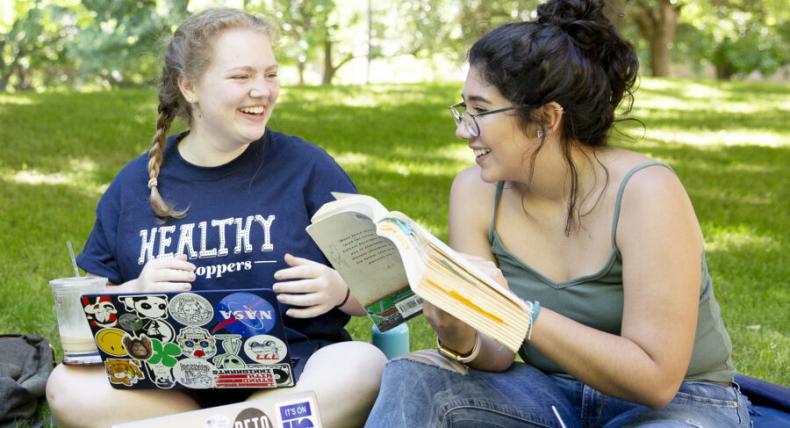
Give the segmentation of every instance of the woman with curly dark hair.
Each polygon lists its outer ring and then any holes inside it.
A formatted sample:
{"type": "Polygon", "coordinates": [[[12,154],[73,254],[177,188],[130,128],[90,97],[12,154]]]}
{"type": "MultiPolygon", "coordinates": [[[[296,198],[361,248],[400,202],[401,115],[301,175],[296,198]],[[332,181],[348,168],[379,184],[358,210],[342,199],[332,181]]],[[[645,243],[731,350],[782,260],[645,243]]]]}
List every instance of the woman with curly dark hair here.
{"type": "Polygon", "coordinates": [[[449,242],[526,301],[533,322],[518,353],[525,363],[514,363],[514,353],[457,319],[426,303],[423,313],[437,333],[437,352],[424,351],[390,362],[385,369],[382,387],[367,426],[548,426],[557,427],[682,426],[749,427],[748,403],[733,382],[732,345],[720,315],[706,266],[703,237],[689,197],[671,167],[639,154],[606,144],[617,112],[628,112],[639,63],[633,47],[620,36],[602,12],[602,0],[551,0],[539,6],[537,20],[500,26],[478,40],[469,50],[469,69],[460,102],[451,107],[457,126],[456,135],[467,142],[477,162],[456,176],[450,195],[449,242]]]}

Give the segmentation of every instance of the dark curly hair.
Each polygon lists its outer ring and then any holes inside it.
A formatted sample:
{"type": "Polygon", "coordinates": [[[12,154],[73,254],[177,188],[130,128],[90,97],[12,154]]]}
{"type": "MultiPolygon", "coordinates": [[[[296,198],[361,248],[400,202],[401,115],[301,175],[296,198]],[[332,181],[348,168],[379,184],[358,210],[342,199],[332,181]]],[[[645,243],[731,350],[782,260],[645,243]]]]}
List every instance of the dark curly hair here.
{"type": "MultiPolygon", "coordinates": [[[[633,46],[621,37],[603,13],[603,0],[551,0],[538,6],[536,21],[506,24],[496,28],[474,43],[469,52],[469,65],[475,67],[485,80],[495,86],[503,96],[519,107],[516,111],[524,130],[530,125],[543,129],[544,125],[536,111],[553,100],[564,108],[560,134],[564,156],[571,173],[571,197],[567,213],[566,234],[570,232],[576,216],[578,181],[577,169],[571,157],[571,145],[577,143],[592,147],[606,146],[607,135],[615,120],[615,110],[625,97],[628,102],[623,114],[630,112],[633,100],[632,88],[636,79],[639,62],[633,46]]],[[[533,161],[545,141],[543,136],[538,150],[533,153],[533,161]]]]}

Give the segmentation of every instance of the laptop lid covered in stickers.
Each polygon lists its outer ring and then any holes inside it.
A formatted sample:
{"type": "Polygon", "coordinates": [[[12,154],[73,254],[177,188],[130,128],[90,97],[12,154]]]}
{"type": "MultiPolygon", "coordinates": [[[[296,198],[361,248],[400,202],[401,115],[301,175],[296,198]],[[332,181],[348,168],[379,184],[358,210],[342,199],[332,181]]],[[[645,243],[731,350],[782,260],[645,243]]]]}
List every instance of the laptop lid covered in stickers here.
{"type": "Polygon", "coordinates": [[[122,389],[205,389],[272,388],[294,386],[293,367],[289,354],[283,323],[275,293],[269,289],[247,289],[243,290],[212,290],[158,293],[92,294],[81,295],[84,310],[112,387],[122,389]]]}
{"type": "Polygon", "coordinates": [[[197,410],[113,425],[113,428],[171,428],[175,427],[200,428],[295,428],[308,427],[319,428],[323,426],[320,415],[315,392],[311,391],[293,392],[282,394],[278,393],[265,396],[257,399],[226,405],[197,410]]]}

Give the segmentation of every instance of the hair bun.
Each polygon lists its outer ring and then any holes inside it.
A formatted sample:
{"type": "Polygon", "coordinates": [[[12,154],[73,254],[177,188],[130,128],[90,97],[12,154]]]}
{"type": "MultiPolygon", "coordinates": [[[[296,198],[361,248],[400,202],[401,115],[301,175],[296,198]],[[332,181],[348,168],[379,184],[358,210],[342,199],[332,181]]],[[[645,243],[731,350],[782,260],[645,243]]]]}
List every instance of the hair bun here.
{"type": "Polygon", "coordinates": [[[569,36],[580,49],[592,57],[602,59],[608,55],[608,44],[617,43],[619,38],[615,29],[603,12],[603,0],[551,0],[540,5],[537,10],[539,23],[557,26],[569,36]]]}
{"type": "Polygon", "coordinates": [[[555,25],[567,30],[567,28],[581,22],[578,21],[596,21],[599,23],[608,22],[603,13],[603,0],[551,0],[540,5],[537,10],[538,20],[539,23],[555,25]]]}

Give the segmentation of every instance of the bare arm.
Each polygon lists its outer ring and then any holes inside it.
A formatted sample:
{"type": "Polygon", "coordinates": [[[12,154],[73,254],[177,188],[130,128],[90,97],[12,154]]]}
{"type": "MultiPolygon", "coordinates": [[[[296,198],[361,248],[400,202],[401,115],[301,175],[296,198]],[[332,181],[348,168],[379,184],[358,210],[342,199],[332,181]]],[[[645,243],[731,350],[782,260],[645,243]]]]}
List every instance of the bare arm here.
{"type": "Polygon", "coordinates": [[[676,393],[690,363],[697,317],[701,278],[702,237],[691,203],[676,176],[663,168],[650,168],[636,174],[626,188],[622,205],[622,212],[617,232],[617,244],[623,257],[624,311],[620,336],[605,333],[580,324],[549,310],[542,311],[533,329],[532,344],[571,375],[605,393],[645,404],[655,408],[665,407],[676,393]]]}
{"type": "MultiPolygon", "coordinates": [[[[688,369],[697,319],[703,240],[690,201],[676,176],[664,168],[650,168],[635,175],[626,189],[617,234],[617,244],[623,257],[624,307],[621,335],[614,335],[586,326],[545,308],[540,313],[533,328],[531,344],[570,374],[585,383],[608,394],[659,408],[664,407],[674,396],[688,369]]],[[[471,168],[456,177],[451,194],[449,234],[451,246],[460,251],[491,258],[487,230],[490,220],[492,193],[484,191],[474,179],[475,169],[471,168]]],[[[502,370],[512,363],[513,354],[489,340],[478,358],[469,365],[482,369],[502,370]]],[[[474,336],[465,328],[448,322],[450,326],[437,329],[442,342],[459,350],[466,350],[474,336]]]]}
{"type": "MultiPolygon", "coordinates": [[[[448,236],[450,246],[457,251],[479,257],[487,261],[490,266],[482,266],[490,273],[495,268],[492,276],[498,279],[503,285],[507,285],[494,263],[494,259],[487,236],[488,227],[491,217],[495,189],[494,185],[482,182],[479,178],[479,171],[475,167],[462,171],[454,180],[450,195],[448,236]]],[[[425,316],[437,332],[438,337],[443,346],[462,354],[470,353],[474,345],[476,332],[468,325],[428,304],[425,310],[425,316]]],[[[512,365],[514,357],[513,353],[490,338],[481,335],[482,340],[480,353],[469,365],[480,370],[495,371],[505,370],[512,365]]]]}

